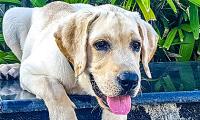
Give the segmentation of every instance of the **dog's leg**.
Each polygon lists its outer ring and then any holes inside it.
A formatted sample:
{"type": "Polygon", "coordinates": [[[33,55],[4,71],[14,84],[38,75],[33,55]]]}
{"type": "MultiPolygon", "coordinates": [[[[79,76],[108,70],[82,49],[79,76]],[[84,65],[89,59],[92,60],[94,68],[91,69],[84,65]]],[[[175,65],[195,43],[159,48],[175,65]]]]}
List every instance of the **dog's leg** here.
{"type": "Polygon", "coordinates": [[[108,110],[107,109],[103,109],[102,118],[102,120],[127,120],[127,115],[117,115],[112,113],[108,110]]]}
{"type": "Polygon", "coordinates": [[[36,95],[36,97],[43,99],[48,109],[49,113],[50,120],[75,120],[77,119],[76,116],[74,109],[74,105],[67,95],[65,90],[61,84],[55,79],[51,77],[44,75],[37,74],[24,69],[24,67],[22,66],[20,71],[21,75],[20,77],[21,87],[26,90],[36,95]]]}

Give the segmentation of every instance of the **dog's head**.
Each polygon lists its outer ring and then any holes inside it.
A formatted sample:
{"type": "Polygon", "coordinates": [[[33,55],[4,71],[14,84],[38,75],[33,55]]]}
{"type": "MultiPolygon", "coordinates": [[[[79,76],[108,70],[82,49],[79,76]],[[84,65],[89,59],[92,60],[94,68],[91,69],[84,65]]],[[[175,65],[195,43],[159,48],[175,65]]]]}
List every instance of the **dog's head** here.
{"type": "Polygon", "coordinates": [[[110,5],[103,5],[105,6],[98,7],[96,11],[80,11],[73,13],[67,17],[64,23],[55,34],[57,44],[62,52],[73,65],[74,66],[75,76],[77,77],[83,73],[87,73],[89,77],[94,91],[96,95],[101,106],[105,107],[102,103],[108,104],[109,108],[113,113],[120,114],[126,114],[130,111],[131,105],[131,100],[130,96],[136,96],[140,89],[141,83],[140,64],[140,55],[146,73],[148,77],[151,77],[150,71],[148,65],[156,49],[158,37],[152,26],[140,18],[137,12],[130,12],[114,6],[110,5]]]}

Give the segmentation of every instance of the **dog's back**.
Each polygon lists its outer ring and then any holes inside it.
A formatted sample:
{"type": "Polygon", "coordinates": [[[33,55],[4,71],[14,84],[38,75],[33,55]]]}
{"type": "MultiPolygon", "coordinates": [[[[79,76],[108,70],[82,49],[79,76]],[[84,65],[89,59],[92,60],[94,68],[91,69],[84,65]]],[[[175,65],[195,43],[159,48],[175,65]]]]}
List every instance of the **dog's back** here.
{"type": "MultiPolygon", "coordinates": [[[[38,32],[42,30],[49,24],[57,19],[60,19],[61,16],[65,16],[70,13],[72,13],[84,8],[89,8],[93,7],[91,5],[81,4],[75,4],[71,5],[63,2],[53,2],[41,8],[29,8],[17,7],[9,9],[5,14],[3,20],[3,33],[5,40],[6,43],[19,60],[22,60],[22,56],[24,48],[24,44],[26,44],[26,40],[30,29],[33,25],[35,32],[38,32]]],[[[32,46],[32,44],[28,45],[25,46],[29,46],[28,50],[31,50],[32,46]]],[[[33,43],[34,41],[30,42],[28,43],[33,43]]]]}
{"type": "Polygon", "coordinates": [[[21,60],[23,47],[24,47],[23,45],[27,36],[29,30],[31,25],[31,18],[33,9],[29,8],[25,8],[17,7],[16,8],[12,8],[7,11],[4,16],[3,21],[3,33],[5,40],[6,43],[14,53],[17,57],[20,61],[21,60]]]}

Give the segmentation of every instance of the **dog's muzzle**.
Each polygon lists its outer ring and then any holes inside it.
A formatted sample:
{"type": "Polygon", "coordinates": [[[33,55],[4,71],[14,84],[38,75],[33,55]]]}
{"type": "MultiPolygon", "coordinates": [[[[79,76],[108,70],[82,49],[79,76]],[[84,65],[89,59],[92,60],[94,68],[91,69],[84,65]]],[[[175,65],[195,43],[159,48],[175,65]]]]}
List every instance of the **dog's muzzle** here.
{"type": "Polygon", "coordinates": [[[126,115],[130,112],[131,108],[131,92],[138,84],[139,78],[136,73],[130,72],[124,72],[120,74],[119,74],[117,78],[117,79],[123,90],[119,96],[109,97],[110,96],[105,96],[101,91],[96,83],[93,75],[92,74],[92,73],[89,74],[90,80],[93,90],[95,93],[98,99],[99,104],[105,104],[102,106],[104,106],[109,109],[112,113],[120,115],[126,115]]]}

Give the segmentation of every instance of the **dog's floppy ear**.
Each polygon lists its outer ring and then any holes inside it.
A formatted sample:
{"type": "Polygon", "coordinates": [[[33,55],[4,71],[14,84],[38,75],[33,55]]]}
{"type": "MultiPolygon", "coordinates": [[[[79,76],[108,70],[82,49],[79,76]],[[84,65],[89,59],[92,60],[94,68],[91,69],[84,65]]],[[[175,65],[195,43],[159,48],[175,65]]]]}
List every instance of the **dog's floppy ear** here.
{"type": "Polygon", "coordinates": [[[56,42],[60,50],[71,63],[73,64],[76,77],[82,73],[85,69],[87,61],[87,51],[86,51],[88,35],[88,31],[89,27],[94,20],[98,17],[98,13],[94,13],[87,11],[79,11],[75,13],[73,13],[68,16],[60,26],[57,31],[54,35],[56,42]]]}
{"type": "Polygon", "coordinates": [[[145,72],[148,77],[151,78],[151,74],[148,64],[152,58],[155,52],[157,47],[157,43],[159,38],[158,35],[150,24],[143,20],[139,17],[136,18],[136,19],[138,26],[139,32],[141,36],[142,40],[142,61],[145,72]]]}

